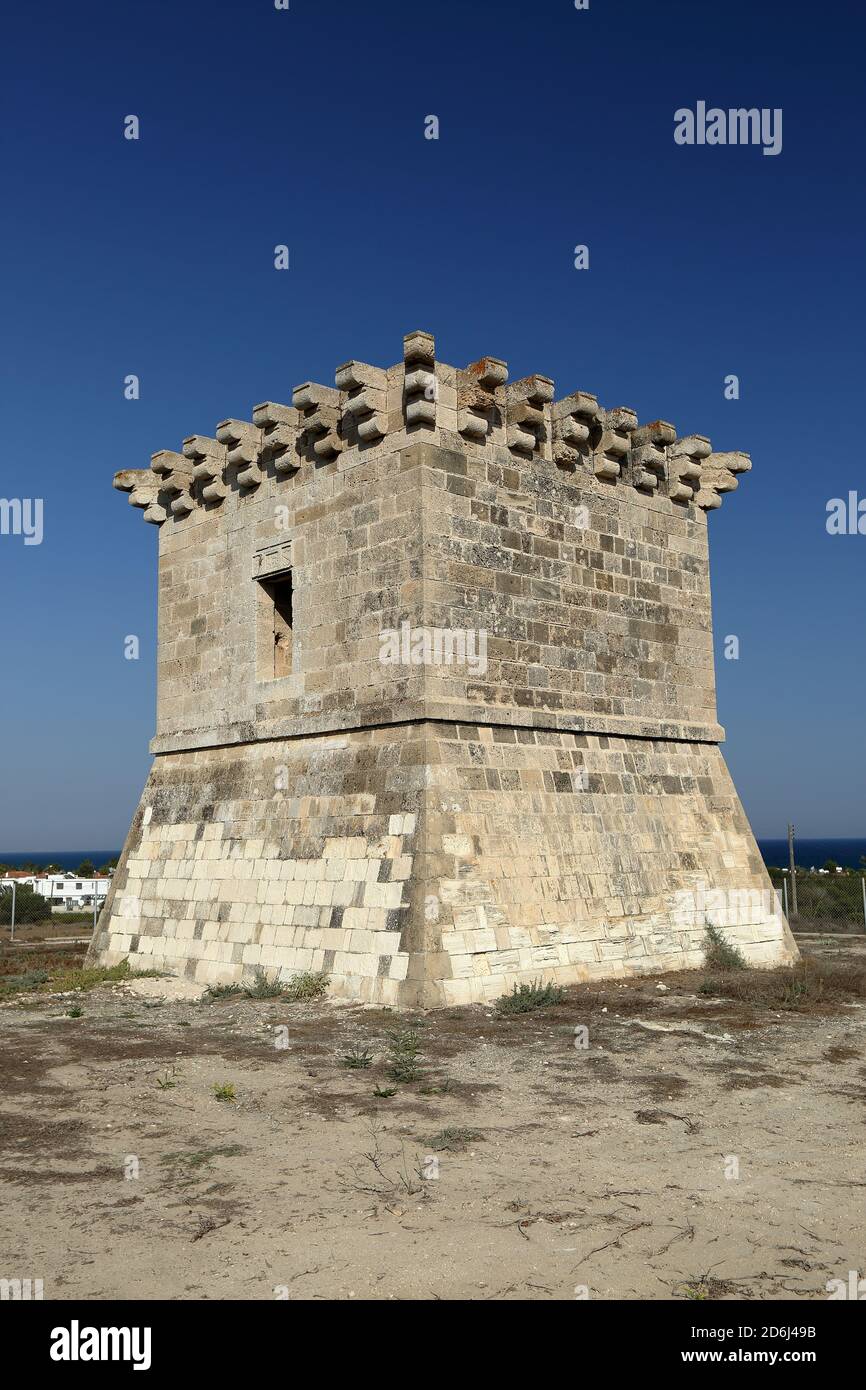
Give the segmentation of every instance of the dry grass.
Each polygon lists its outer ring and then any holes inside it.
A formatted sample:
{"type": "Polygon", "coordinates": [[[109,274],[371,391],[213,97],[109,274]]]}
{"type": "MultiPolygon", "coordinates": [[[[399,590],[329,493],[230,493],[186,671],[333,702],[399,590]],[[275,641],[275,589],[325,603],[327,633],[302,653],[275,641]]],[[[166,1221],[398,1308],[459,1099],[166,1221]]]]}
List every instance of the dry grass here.
{"type": "Polygon", "coordinates": [[[20,948],[16,945],[6,944],[0,953],[0,980],[38,971],[54,972],[83,963],[85,950],[76,948],[62,948],[38,950],[20,948]]]}
{"type": "Polygon", "coordinates": [[[823,1006],[852,1003],[866,998],[866,964],[858,962],[841,962],[805,956],[794,966],[768,970],[719,971],[708,974],[699,988],[701,993],[733,999],[743,1003],[773,1008],[811,1012],[820,1011],[823,1006]]]}
{"type": "Polygon", "coordinates": [[[14,967],[20,973],[4,972],[5,961],[0,960],[0,995],[11,995],[24,991],[47,993],[82,992],[107,984],[126,982],[131,979],[158,976],[158,971],[131,970],[126,960],[112,967],[85,967],[80,957],[74,958],[55,952],[34,952],[19,956],[14,967]],[[26,964],[22,971],[23,960],[26,964]]]}

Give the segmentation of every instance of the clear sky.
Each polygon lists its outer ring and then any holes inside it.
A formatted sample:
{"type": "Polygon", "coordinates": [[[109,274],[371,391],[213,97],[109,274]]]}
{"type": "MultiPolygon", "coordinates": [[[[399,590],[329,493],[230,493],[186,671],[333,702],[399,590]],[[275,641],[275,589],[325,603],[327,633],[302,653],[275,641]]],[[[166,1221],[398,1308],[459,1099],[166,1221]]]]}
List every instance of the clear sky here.
{"type": "Polygon", "coordinates": [[[121,846],[147,773],[154,714],[156,533],[110,484],[116,469],[147,466],[150,455],[267,399],[289,402],[292,386],[309,378],[332,385],[335,366],[352,357],[384,366],[399,360],[403,333],[421,327],[435,333],[439,357],[460,366],[486,353],[507,359],[513,378],[536,371],[555,377],[559,395],[577,388],[753,455],[754,469],[710,520],[719,703],[728,761],[757,835],[783,835],[789,818],[803,835],[864,835],[864,536],[827,535],[827,500],[866,492],[860,434],[864,352],[863,16],[857,4],[595,0],[582,12],[569,0],[501,3],[293,0],[285,12],[268,0],[44,3],[6,8],[2,21],[2,497],[44,499],[43,543],[0,534],[4,640],[0,657],[0,851],[121,846]],[[783,109],[783,150],[674,143],[674,112],[697,105],[783,109]],[[290,270],[274,270],[274,245],[289,245],[290,270]],[[124,377],[140,376],[140,400],[124,400],[124,377]],[[126,635],[140,637],[140,661],[123,659],[126,635]],[[723,659],[725,635],[739,637],[739,661],[723,659]],[[139,116],[140,139],[124,139],[124,117],[139,116]],[[589,246],[589,270],[574,269],[575,245],[589,246]],[[439,117],[439,140],[424,139],[426,116],[439,117]],[[724,397],[727,375],[739,376],[739,400],[724,397]]]}

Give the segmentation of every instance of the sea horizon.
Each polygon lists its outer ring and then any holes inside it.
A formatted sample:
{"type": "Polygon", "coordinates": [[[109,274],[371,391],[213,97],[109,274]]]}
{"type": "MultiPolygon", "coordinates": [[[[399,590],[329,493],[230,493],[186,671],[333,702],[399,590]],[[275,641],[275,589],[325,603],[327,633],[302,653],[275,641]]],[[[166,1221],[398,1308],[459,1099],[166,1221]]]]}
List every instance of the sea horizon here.
{"type": "MultiPolygon", "coordinates": [[[[795,836],[795,861],[798,867],[819,869],[830,859],[841,867],[858,869],[861,857],[866,857],[866,837],[840,837],[824,838],[795,836]]],[[[758,838],[757,843],[767,867],[787,867],[789,862],[788,838],[758,838]]]]}
{"type": "MultiPolygon", "coordinates": [[[[861,857],[866,857],[866,837],[799,837],[795,837],[795,858],[798,865],[805,868],[820,868],[829,859],[844,867],[859,868],[861,857]]],[[[38,866],[57,864],[64,870],[75,871],[80,863],[89,860],[98,868],[107,862],[119,858],[122,849],[13,852],[0,851],[0,863],[16,868],[32,863],[38,866]]],[[[788,845],[786,837],[755,837],[766,867],[786,867],[788,863],[788,845]]]]}
{"type": "Polygon", "coordinates": [[[75,871],[81,863],[90,860],[97,869],[109,861],[118,859],[121,849],[41,851],[25,852],[0,852],[0,864],[6,865],[12,868],[18,868],[25,864],[34,864],[38,866],[59,865],[64,871],[68,870],[75,871]]]}

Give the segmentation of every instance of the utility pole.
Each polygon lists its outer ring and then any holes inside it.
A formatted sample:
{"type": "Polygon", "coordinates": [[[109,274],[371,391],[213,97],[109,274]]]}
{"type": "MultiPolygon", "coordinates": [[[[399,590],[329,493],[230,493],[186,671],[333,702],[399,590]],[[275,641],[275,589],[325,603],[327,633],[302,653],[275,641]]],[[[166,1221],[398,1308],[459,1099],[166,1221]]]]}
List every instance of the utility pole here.
{"type": "Polygon", "coordinates": [[[791,887],[792,907],[792,916],[796,919],[798,915],[797,894],[796,873],[794,839],[794,828],[793,824],[788,824],[788,831],[789,861],[791,887]]]}
{"type": "Polygon", "coordinates": [[[16,914],[16,901],[17,883],[13,878],[12,883],[12,896],[11,919],[11,935],[10,940],[14,943],[15,912],[16,914]]]}

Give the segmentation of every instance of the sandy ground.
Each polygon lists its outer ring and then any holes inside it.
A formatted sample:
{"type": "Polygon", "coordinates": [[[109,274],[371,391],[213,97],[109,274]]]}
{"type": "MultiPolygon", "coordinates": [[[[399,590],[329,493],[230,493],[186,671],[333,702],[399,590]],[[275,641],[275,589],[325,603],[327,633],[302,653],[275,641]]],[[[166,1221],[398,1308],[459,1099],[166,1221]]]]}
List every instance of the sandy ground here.
{"type": "Polygon", "coordinates": [[[554,1009],[504,1020],[482,1006],[412,1016],[325,1000],[305,1003],[163,1000],[164,982],[141,981],[77,996],[19,996],[0,1005],[2,1096],[0,1100],[0,1277],[43,1278],[45,1298],[320,1299],[826,1298],[826,1281],[866,1269],[866,1010],[862,1003],[817,1013],[778,1012],[698,995],[694,974],[627,984],[576,988],[554,1009]],[[423,1074],[389,1096],[386,1030],[417,1022],[423,1047],[423,1074]],[[347,1070],[340,1058],[366,1048],[376,1059],[368,1069],[347,1070]],[[235,1100],[216,1100],[217,1085],[234,1086],[235,1100]],[[575,1027],[588,1028],[588,1047],[575,1046],[575,1027]]]}

